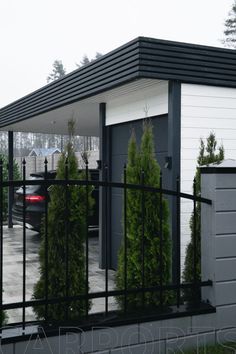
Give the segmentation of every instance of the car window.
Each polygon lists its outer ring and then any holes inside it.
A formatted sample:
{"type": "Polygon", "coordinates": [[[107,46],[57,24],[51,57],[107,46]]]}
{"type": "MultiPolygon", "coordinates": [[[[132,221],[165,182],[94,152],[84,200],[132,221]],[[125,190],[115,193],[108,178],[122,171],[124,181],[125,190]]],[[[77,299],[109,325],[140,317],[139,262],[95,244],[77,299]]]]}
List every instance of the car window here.
{"type": "MultiPolygon", "coordinates": [[[[27,194],[31,193],[35,193],[36,192],[40,189],[40,185],[26,185],[26,192],[27,194]]],[[[39,177],[34,177],[32,176],[28,179],[31,180],[43,180],[43,178],[39,177]]],[[[22,193],[23,193],[23,187],[20,187],[17,192],[22,193]]]]}

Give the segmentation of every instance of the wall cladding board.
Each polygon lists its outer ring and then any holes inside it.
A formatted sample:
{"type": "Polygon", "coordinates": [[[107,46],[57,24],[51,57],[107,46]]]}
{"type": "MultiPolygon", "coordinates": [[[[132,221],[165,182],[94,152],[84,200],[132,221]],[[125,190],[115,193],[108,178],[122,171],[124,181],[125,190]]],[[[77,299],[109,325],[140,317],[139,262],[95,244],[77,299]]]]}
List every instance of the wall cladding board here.
{"type": "MultiPolygon", "coordinates": [[[[214,117],[210,117],[204,118],[205,117],[201,118],[201,123],[200,128],[205,129],[209,129],[209,127],[214,126],[216,120],[217,128],[218,129],[227,130],[228,128],[226,127],[230,126],[232,128],[230,129],[236,130],[236,122],[235,118],[225,118],[223,119],[214,117]]],[[[199,118],[197,117],[191,117],[187,119],[184,117],[182,117],[183,122],[186,128],[188,127],[191,128],[199,128],[199,118]]]]}
{"type": "Polygon", "coordinates": [[[155,80],[152,84],[151,82],[149,87],[139,90],[123,95],[121,94],[119,98],[108,100],[107,104],[106,119],[106,125],[111,125],[135,120],[140,119],[146,116],[149,117],[168,113],[168,81],[159,81],[155,80]]]}
{"type": "MultiPolygon", "coordinates": [[[[227,157],[233,158],[235,155],[236,125],[236,89],[199,85],[182,84],[181,109],[181,135],[182,139],[181,152],[181,157],[187,148],[191,148],[194,152],[199,149],[199,139],[207,137],[210,131],[214,131],[219,143],[226,141],[228,148],[226,152],[227,157]]],[[[184,161],[182,159],[182,169],[186,168],[185,167],[184,161]]]]}
{"type": "MultiPolygon", "coordinates": [[[[222,128],[217,125],[217,120],[214,120],[211,126],[210,124],[208,128],[202,128],[200,124],[201,124],[201,118],[199,118],[199,126],[189,126],[184,125],[184,128],[182,132],[182,137],[185,138],[191,138],[195,139],[199,146],[199,138],[201,137],[205,139],[209,134],[210,131],[214,131],[216,135],[218,138],[216,139],[220,142],[225,140],[224,139],[234,140],[234,138],[236,134],[236,130],[232,128],[231,129],[231,124],[226,125],[226,121],[224,126],[226,127],[222,128]]],[[[191,125],[191,122],[189,122],[190,118],[189,119],[187,123],[191,125]]],[[[184,121],[183,124],[185,123],[184,121]]],[[[234,147],[233,145],[232,148],[234,147]]]]}
{"type": "MultiPolygon", "coordinates": [[[[205,139],[211,131],[215,132],[218,143],[224,145],[226,158],[236,158],[236,89],[230,88],[203,85],[183,84],[181,86],[181,188],[183,192],[192,193],[192,182],[194,177],[198,154],[199,154],[200,138],[205,139]]],[[[191,209],[189,213],[184,215],[184,220],[181,224],[183,230],[187,228],[182,225],[190,219],[191,209]]],[[[185,243],[189,237],[185,236],[185,243]]]]}

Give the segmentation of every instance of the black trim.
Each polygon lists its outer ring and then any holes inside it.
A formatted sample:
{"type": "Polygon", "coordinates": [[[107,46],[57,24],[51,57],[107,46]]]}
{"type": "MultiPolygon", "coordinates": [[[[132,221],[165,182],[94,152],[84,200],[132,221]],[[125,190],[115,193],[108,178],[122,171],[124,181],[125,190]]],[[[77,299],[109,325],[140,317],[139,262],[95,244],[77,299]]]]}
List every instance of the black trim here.
{"type": "Polygon", "coordinates": [[[174,81],[170,81],[168,89],[168,151],[169,157],[172,157],[172,170],[171,179],[169,187],[171,189],[175,189],[176,178],[180,176],[180,164],[181,158],[180,160],[181,137],[181,86],[180,82],[174,81]]]}
{"type": "MultiPolygon", "coordinates": [[[[112,196],[111,190],[112,190],[111,186],[110,186],[107,191],[107,203],[108,207],[106,219],[108,236],[108,251],[109,249],[108,262],[109,268],[111,268],[111,219],[111,213],[112,199],[111,194],[112,196]]],[[[112,155],[111,148],[112,150],[111,137],[111,126],[106,126],[106,157],[108,168],[108,181],[112,181],[112,155]]]]}
{"type": "MultiPolygon", "coordinates": [[[[170,179],[168,188],[172,190],[176,190],[176,182],[177,178],[180,178],[180,162],[181,160],[180,156],[181,142],[181,86],[180,82],[174,81],[170,81],[168,91],[168,156],[172,158],[172,169],[170,172],[170,179]]],[[[171,208],[172,230],[172,257],[173,261],[172,266],[173,281],[177,280],[177,270],[178,268],[176,262],[178,253],[177,244],[178,244],[177,237],[178,233],[177,226],[178,228],[176,214],[177,216],[177,207],[176,203],[172,199],[170,207],[171,208]]]]}
{"type": "MultiPolygon", "coordinates": [[[[100,248],[99,255],[99,264],[100,268],[104,269],[105,265],[104,259],[105,251],[105,241],[104,237],[105,233],[105,223],[106,219],[105,210],[105,187],[99,187],[99,250],[100,248]]],[[[104,181],[105,172],[106,156],[106,128],[105,124],[106,118],[106,103],[100,103],[99,108],[99,132],[100,130],[99,137],[100,142],[99,153],[99,158],[101,162],[100,181],[104,181]]]]}
{"type": "Polygon", "coordinates": [[[212,85],[226,87],[236,87],[236,51],[234,50],[175,42],[149,38],[139,37],[114,50],[95,61],[85,66],[70,73],[63,78],[51,83],[28,95],[8,105],[0,110],[0,128],[38,115],[89,97],[122,85],[140,78],[148,78],[168,80],[176,80],[184,83],[188,83],[212,85]]]}
{"type": "Polygon", "coordinates": [[[236,174],[236,167],[201,167],[200,170],[201,174],[236,174]]]}

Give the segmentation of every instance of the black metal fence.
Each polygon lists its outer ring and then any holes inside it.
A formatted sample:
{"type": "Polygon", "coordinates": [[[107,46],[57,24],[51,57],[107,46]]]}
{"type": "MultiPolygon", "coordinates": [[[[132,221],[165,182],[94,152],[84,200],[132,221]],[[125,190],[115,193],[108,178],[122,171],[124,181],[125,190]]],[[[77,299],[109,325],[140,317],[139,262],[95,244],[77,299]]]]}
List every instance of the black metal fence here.
{"type": "MultiPolygon", "coordinates": [[[[68,317],[68,307],[71,302],[85,301],[85,315],[82,319],[91,321],[92,316],[89,309],[89,302],[94,299],[104,299],[104,310],[102,314],[103,322],[111,313],[109,306],[110,297],[123,298],[124,305],[122,310],[112,311],[118,316],[125,315],[129,319],[129,310],[127,306],[127,298],[133,294],[144,296],[141,308],[145,307],[145,294],[159,294],[160,303],[156,311],[164,311],[163,296],[164,292],[171,291],[173,295],[170,306],[178,310],[183,304],[182,294],[185,288],[198,290],[205,286],[212,286],[212,281],[199,281],[197,277],[197,209],[197,203],[206,203],[210,205],[211,201],[196,195],[196,185],[194,185],[194,195],[180,193],[180,178],[176,179],[176,190],[168,190],[163,188],[162,175],[160,175],[159,188],[145,185],[145,176],[143,171],[140,184],[131,184],[127,182],[126,166],[124,166],[123,177],[123,182],[119,183],[109,181],[107,172],[103,181],[91,181],[87,164],[85,170],[84,179],[69,179],[68,161],[65,165],[65,179],[48,179],[47,159],[45,160],[44,180],[26,180],[26,164],[23,160],[23,177],[21,181],[3,181],[3,164],[0,160],[0,278],[0,303],[1,311],[16,309],[22,309],[22,326],[24,331],[27,323],[26,318],[26,308],[38,306],[44,307],[44,319],[46,323],[50,322],[48,315],[49,306],[56,304],[65,304],[65,322],[68,317]],[[50,202],[50,186],[64,186],[66,193],[65,213],[67,213],[70,186],[84,186],[86,195],[85,202],[86,233],[85,244],[85,292],[77,294],[70,295],[69,268],[70,261],[68,232],[70,227],[68,218],[66,219],[65,232],[66,245],[65,250],[65,288],[62,295],[51,298],[48,291],[49,286],[48,269],[48,206],[50,202]],[[106,196],[111,188],[118,188],[123,190],[123,218],[122,223],[123,227],[124,277],[124,284],[123,289],[109,290],[109,255],[108,240],[110,236],[106,227],[105,234],[101,236],[105,238],[105,268],[104,272],[105,284],[103,291],[95,292],[90,289],[89,268],[89,237],[88,226],[90,185],[105,189],[106,196]],[[21,187],[23,191],[22,206],[22,243],[23,247],[22,258],[22,301],[3,303],[3,277],[4,269],[3,265],[4,249],[3,237],[4,233],[3,216],[3,188],[12,188],[16,189],[21,187]],[[26,258],[27,254],[26,215],[26,204],[27,186],[40,185],[45,189],[45,216],[43,220],[44,226],[44,250],[45,254],[44,261],[45,272],[44,295],[43,299],[36,299],[26,300],[26,258]],[[141,196],[141,209],[142,219],[140,225],[142,232],[141,252],[142,256],[141,263],[141,277],[142,281],[139,287],[131,288],[127,285],[127,241],[128,237],[127,222],[127,195],[130,190],[139,191],[141,196]],[[144,238],[145,218],[145,197],[147,193],[157,194],[160,202],[158,207],[160,220],[159,227],[160,265],[159,272],[159,283],[150,287],[145,282],[144,266],[145,258],[145,242],[144,238]],[[168,196],[176,206],[177,232],[176,236],[177,240],[177,279],[168,283],[164,283],[163,266],[163,217],[162,200],[168,196]],[[193,281],[189,283],[182,283],[181,278],[181,199],[191,200],[193,204],[193,254],[192,263],[193,281]]],[[[106,213],[109,207],[105,205],[106,213]]],[[[195,305],[201,300],[195,301],[195,305]]]]}

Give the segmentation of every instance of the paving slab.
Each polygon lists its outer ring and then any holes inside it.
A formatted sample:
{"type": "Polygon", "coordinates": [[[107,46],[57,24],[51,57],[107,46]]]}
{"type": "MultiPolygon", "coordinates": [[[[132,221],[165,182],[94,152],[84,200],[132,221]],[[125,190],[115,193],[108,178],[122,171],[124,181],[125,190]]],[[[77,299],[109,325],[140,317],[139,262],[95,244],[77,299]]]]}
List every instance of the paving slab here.
{"type": "MultiPolygon", "coordinates": [[[[3,300],[3,304],[23,301],[22,300],[23,266],[23,228],[19,226],[15,226],[11,230],[4,226],[3,231],[3,289],[4,287],[3,300]]],[[[26,229],[26,299],[29,300],[32,298],[33,290],[35,284],[39,278],[39,257],[40,237],[39,233],[26,229]]],[[[99,245],[97,237],[89,237],[89,282],[90,292],[97,292],[105,290],[105,270],[99,269],[99,245]]],[[[22,309],[7,310],[8,318],[8,323],[22,322],[22,309]]],[[[105,303],[104,299],[93,299],[90,313],[103,312],[105,308],[105,303]]],[[[115,271],[109,269],[109,274],[108,281],[110,290],[114,289],[114,283],[115,271]]],[[[26,308],[26,317],[27,321],[35,320],[35,316],[33,310],[30,308],[26,308]]],[[[115,309],[117,306],[116,302],[114,298],[109,298],[109,309],[115,309]]]]}

